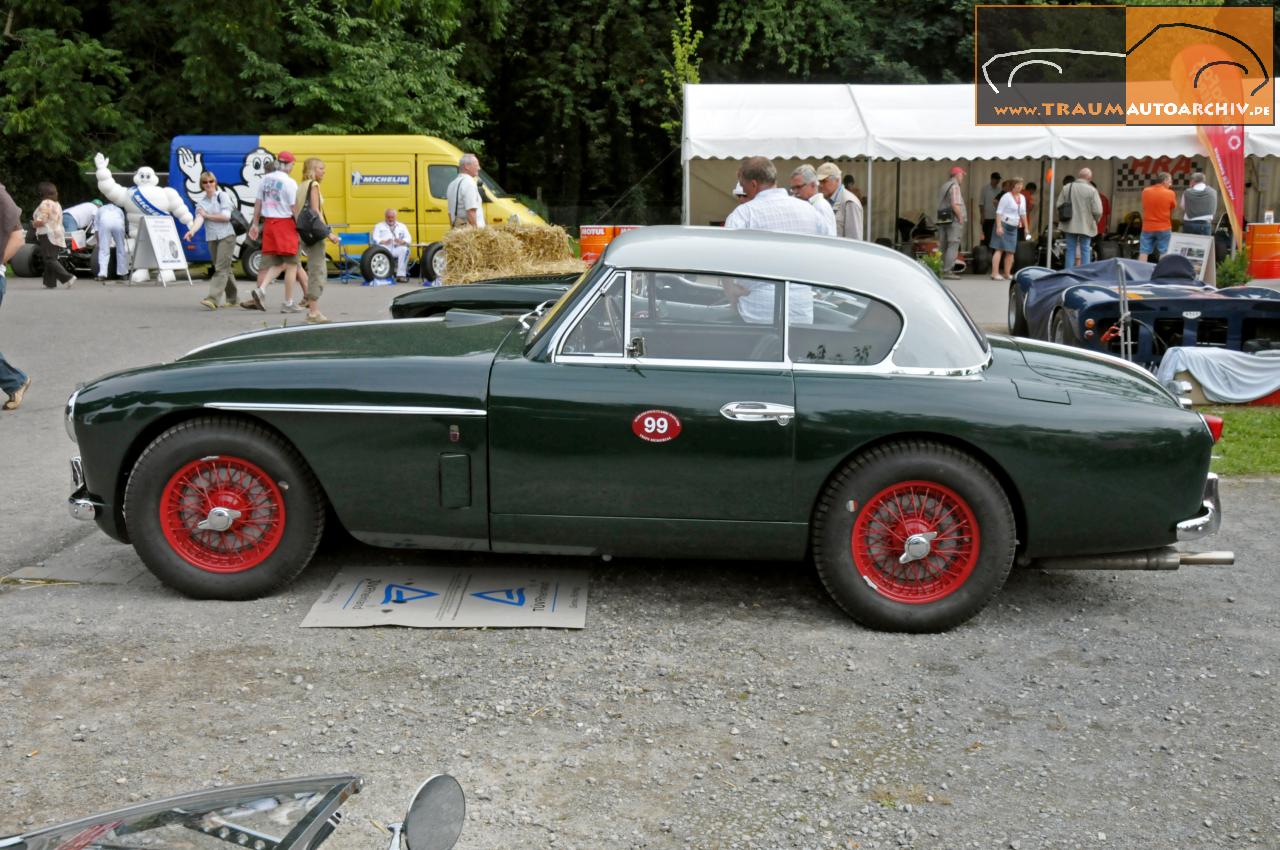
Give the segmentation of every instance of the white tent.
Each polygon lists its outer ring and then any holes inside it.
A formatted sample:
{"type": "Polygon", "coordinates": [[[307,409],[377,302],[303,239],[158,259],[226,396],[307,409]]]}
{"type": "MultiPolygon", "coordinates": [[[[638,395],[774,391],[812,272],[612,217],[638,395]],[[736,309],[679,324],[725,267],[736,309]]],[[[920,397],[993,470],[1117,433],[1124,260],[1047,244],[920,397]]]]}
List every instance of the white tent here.
{"type": "MultiPolygon", "coordinates": [[[[790,165],[830,158],[855,175],[874,201],[868,213],[868,230],[877,236],[891,231],[887,223],[897,215],[897,200],[887,192],[873,193],[873,187],[891,178],[910,210],[936,192],[947,171],[937,163],[958,163],[977,174],[976,162],[999,169],[1006,175],[1027,169],[1026,160],[1065,160],[1060,166],[1092,165],[1102,187],[1117,160],[1133,157],[1193,157],[1207,162],[1207,153],[1192,126],[976,126],[973,85],[886,85],[792,84],[788,85],[687,85],[685,91],[682,157],[684,180],[683,214],[685,223],[705,224],[722,218],[733,206],[731,194],[737,162],[746,156],[763,155],[779,161],[780,171],[790,165]],[[876,220],[885,223],[871,230],[876,220]]],[[[1280,134],[1275,127],[1249,126],[1245,133],[1247,154],[1260,157],[1280,155],[1280,134]]],[[[1272,204],[1270,188],[1271,167],[1255,171],[1255,198],[1272,204]]],[[[971,193],[985,181],[975,177],[968,186],[971,193]]]]}

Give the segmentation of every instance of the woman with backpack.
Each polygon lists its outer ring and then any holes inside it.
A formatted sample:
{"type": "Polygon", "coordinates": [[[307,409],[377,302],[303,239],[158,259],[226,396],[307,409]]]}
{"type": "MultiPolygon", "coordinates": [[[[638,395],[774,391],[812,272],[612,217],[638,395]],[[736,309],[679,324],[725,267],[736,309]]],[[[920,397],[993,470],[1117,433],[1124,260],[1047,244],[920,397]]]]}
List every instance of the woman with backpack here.
{"type": "Polygon", "coordinates": [[[65,233],[63,221],[63,210],[58,200],[58,192],[54,183],[45,181],[38,184],[37,190],[42,200],[33,213],[32,222],[36,229],[38,249],[43,260],[43,285],[47,288],[56,288],[57,283],[63,283],[68,290],[77,281],[76,277],[63,266],[59,258],[61,252],[65,247],[65,233]]]}
{"type": "Polygon", "coordinates": [[[209,310],[216,310],[219,306],[234,307],[239,299],[231,268],[236,242],[236,234],[231,222],[231,215],[236,205],[228,192],[219,189],[216,177],[207,169],[200,174],[200,186],[204,193],[196,202],[197,214],[185,237],[187,241],[193,240],[197,230],[204,224],[214,271],[208,294],[200,303],[209,310]]]}

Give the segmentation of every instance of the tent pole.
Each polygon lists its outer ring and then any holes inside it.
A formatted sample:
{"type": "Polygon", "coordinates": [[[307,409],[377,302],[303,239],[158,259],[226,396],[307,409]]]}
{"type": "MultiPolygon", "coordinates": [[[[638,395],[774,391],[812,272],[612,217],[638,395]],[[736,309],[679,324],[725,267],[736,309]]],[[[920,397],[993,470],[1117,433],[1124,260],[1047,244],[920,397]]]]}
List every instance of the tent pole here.
{"type": "Polygon", "coordinates": [[[872,214],[871,210],[872,200],[872,195],[873,159],[869,156],[867,159],[867,183],[866,190],[867,203],[864,215],[865,241],[872,241],[872,214]]]}
{"type": "Polygon", "coordinates": [[[682,118],[681,122],[682,144],[682,224],[686,226],[690,224],[691,213],[690,208],[690,162],[688,156],[688,83],[682,85],[682,118]]]}
{"type": "Polygon", "coordinates": [[[900,216],[901,165],[901,159],[895,162],[895,193],[894,216],[891,229],[891,237],[895,248],[899,248],[900,238],[898,231],[898,220],[900,216]]]}
{"type": "MultiPolygon", "coordinates": [[[[1056,169],[1056,157],[1051,157],[1050,164],[1050,178],[1046,181],[1049,185],[1047,194],[1048,202],[1047,210],[1042,208],[1047,220],[1046,261],[1047,267],[1052,268],[1053,224],[1055,205],[1055,190],[1058,177],[1056,169]]],[[[1046,194],[1042,192],[1042,199],[1046,194]]]]}

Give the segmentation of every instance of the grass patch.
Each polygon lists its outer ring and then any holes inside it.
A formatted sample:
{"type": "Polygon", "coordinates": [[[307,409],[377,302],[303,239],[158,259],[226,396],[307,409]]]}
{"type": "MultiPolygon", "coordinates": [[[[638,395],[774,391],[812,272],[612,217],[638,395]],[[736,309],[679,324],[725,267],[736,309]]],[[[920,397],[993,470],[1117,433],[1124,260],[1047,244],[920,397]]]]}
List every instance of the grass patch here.
{"type": "Polygon", "coordinates": [[[1225,476],[1246,475],[1280,475],[1280,406],[1255,406],[1212,406],[1200,408],[1201,412],[1222,417],[1225,422],[1222,440],[1214,448],[1214,454],[1222,456],[1212,461],[1211,470],[1225,476]]]}

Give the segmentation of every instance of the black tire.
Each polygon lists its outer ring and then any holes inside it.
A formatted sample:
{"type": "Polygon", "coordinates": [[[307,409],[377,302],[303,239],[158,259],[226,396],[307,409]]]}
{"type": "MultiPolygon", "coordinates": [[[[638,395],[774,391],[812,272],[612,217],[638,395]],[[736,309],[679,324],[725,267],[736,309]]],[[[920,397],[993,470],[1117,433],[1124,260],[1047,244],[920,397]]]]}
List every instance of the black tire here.
{"type": "Polygon", "coordinates": [[[1007,323],[1011,334],[1018,336],[1026,336],[1028,332],[1028,327],[1025,315],[1025,308],[1024,301],[1020,286],[1015,282],[1010,282],[1008,298],[1007,323]]]}
{"type": "Polygon", "coordinates": [[[264,596],[289,583],[308,565],[324,530],[325,505],[318,483],[298,453],[281,438],[255,424],[238,420],[207,417],[180,423],[157,437],[143,452],[130,473],[124,500],[127,531],[145,565],[166,585],[194,598],[239,600],[264,596]],[[195,522],[213,517],[206,510],[212,500],[223,506],[242,509],[228,529],[195,531],[195,522]]]}
{"type": "Polygon", "coordinates": [[[950,447],[922,441],[905,441],[876,448],[855,459],[837,473],[820,498],[813,523],[812,542],[817,573],[838,605],[856,621],[869,628],[909,632],[939,632],[965,622],[983,609],[1003,585],[1013,564],[1016,545],[1016,523],[1008,500],[992,473],[972,458],[950,447]],[[899,563],[900,545],[884,545],[896,531],[885,524],[902,524],[915,540],[926,525],[948,540],[944,546],[924,545],[925,554],[906,564],[899,563]],[[864,548],[855,555],[855,542],[864,548]]]}
{"type": "Polygon", "coordinates": [[[1075,347],[1079,347],[1080,341],[1075,329],[1067,319],[1064,310],[1059,307],[1051,316],[1049,327],[1049,340],[1056,343],[1075,347]]]}
{"type": "Polygon", "coordinates": [[[242,246],[239,260],[243,276],[252,281],[256,281],[261,267],[262,255],[260,248],[256,247],[251,247],[247,246],[242,246]]]}
{"type": "Polygon", "coordinates": [[[1021,240],[1017,245],[1015,252],[1014,271],[1030,266],[1037,265],[1039,254],[1039,242],[1028,240],[1021,240]]]}
{"type": "Polygon", "coordinates": [[[990,273],[991,269],[992,250],[986,245],[978,245],[972,250],[973,273],[981,275],[990,273]]]}
{"type": "Polygon", "coordinates": [[[38,246],[31,244],[23,244],[11,258],[10,262],[15,276],[25,278],[42,276],[43,272],[43,261],[38,252],[38,246]]]}
{"type": "Polygon", "coordinates": [[[425,280],[432,282],[437,282],[443,277],[446,267],[446,253],[442,243],[433,243],[427,250],[422,261],[425,280]]]}
{"type": "Polygon", "coordinates": [[[360,268],[363,278],[367,281],[392,277],[395,267],[393,257],[386,248],[379,246],[371,246],[361,255],[360,268]]]}

